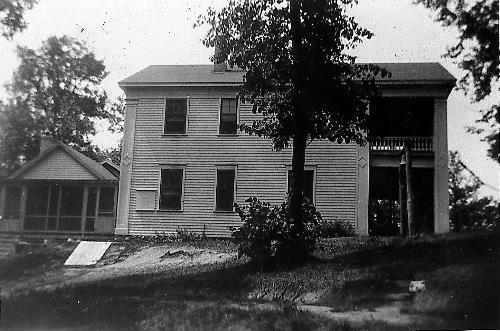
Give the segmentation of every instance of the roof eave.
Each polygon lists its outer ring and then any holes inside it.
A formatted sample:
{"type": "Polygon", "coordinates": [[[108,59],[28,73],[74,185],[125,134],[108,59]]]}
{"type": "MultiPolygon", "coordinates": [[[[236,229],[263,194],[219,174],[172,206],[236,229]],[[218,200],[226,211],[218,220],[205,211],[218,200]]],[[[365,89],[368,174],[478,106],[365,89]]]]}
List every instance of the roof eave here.
{"type": "Polygon", "coordinates": [[[172,83],[162,82],[164,83],[156,82],[119,82],[118,84],[120,88],[125,87],[211,87],[216,86],[229,87],[233,87],[242,85],[242,82],[224,82],[220,83],[216,82],[200,82],[172,83]]]}

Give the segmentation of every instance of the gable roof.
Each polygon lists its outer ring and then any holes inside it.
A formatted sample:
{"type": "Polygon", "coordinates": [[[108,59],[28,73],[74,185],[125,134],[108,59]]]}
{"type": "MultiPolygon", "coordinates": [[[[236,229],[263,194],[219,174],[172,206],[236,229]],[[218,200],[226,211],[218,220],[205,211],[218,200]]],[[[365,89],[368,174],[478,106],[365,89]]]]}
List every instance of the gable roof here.
{"type": "Polygon", "coordinates": [[[110,172],[116,177],[119,178],[120,176],[120,167],[113,162],[111,162],[113,161],[109,158],[100,163],[100,164],[110,172]]]}
{"type": "Polygon", "coordinates": [[[61,150],[63,151],[75,160],[96,177],[96,179],[111,181],[117,181],[118,179],[109,171],[96,161],[77,151],[71,147],[61,142],[57,141],[53,141],[53,145],[45,150],[36,157],[30,161],[7,178],[8,180],[17,179],[23,174],[34,167],[52,154],[57,150],[61,150]]]}
{"type": "MultiPolygon", "coordinates": [[[[212,86],[216,85],[223,86],[233,86],[242,84],[245,71],[241,70],[230,70],[223,72],[213,72],[213,65],[151,65],[119,82],[120,87],[139,86],[212,86]]],[[[384,82],[394,82],[423,83],[430,82],[448,84],[454,83],[456,79],[440,64],[436,62],[430,62],[426,63],[373,63],[391,72],[392,76],[385,78],[380,78],[379,81],[384,82]]]]}

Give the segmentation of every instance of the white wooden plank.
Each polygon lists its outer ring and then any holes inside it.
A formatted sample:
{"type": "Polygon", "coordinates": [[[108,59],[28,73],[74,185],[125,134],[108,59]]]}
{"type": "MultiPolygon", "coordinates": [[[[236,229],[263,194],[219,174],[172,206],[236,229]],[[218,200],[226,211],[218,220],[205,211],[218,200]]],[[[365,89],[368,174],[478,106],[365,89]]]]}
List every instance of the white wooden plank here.
{"type": "Polygon", "coordinates": [[[111,242],[82,241],[79,244],[65,262],[64,265],[67,266],[88,266],[95,265],[104,254],[111,244],[111,242]]]}

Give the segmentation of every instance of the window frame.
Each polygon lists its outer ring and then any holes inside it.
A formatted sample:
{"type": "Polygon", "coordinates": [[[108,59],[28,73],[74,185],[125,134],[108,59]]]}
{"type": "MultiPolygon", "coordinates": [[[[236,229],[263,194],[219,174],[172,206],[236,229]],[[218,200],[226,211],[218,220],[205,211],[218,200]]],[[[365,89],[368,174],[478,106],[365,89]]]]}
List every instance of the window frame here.
{"type": "Polygon", "coordinates": [[[238,177],[237,165],[216,165],[215,168],[214,194],[213,211],[215,213],[234,213],[235,211],[234,203],[236,202],[237,192],[237,175],[238,177]],[[233,203],[232,210],[218,210],[217,207],[217,194],[218,174],[218,170],[234,170],[233,193],[233,203]]]}
{"type": "Polygon", "coordinates": [[[236,97],[222,97],[218,99],[218,119],[217,132],[218,136],[225,136],[223,137],[230,136],[238,136],[238,132],[239,132],[238,128],[240,121],[240,98],[236,97]],[[221,122],[222,102],[223,99],[235,99],[236,101],[236,133],[222,133],[220,132],[221,122]]]}
{"type": "Polygon", "coordinates": [[[186,169],[186,165],[167,165],[163,164],[159,166],[158,183],[158,190],[157,188],[158,196],[156,210],[162,212],[183,212],[184,210],[185,185],[186,169]],[[181,191],[181,202],[180,209],[161,209],[160,207],[161,195],[161,174],[163,169],[180,170],[184,171],[183,172],[182,176],[181,191]]]}
{"type": "MultiPolygon", "coordinates": [[[[303,171],[313,171],[313,199],[312,203],[316,206],[316,192],[317,170],[317,166],[305,166],[303,171]]],[[[286,194],[288,194],[289,180],[290,178],[289,173],[292,169],[292,165],[288,165],[286,168],[286,194]]]]}
{"type": "Polygon", "coordinates": [[[188,134],[188,122],[189,116],[190,100],[189,96],[184,96],[186,97],[171,97],[163,98],[163,113],[162,132],[162,136],[187,136],[188,134]],[[167,102],[169,99],[172,100],[185,100],[186,102],[186,109],[185,128],[184,133],[169,133],[165,132],[166,128],[166,118],[167,102]]]}

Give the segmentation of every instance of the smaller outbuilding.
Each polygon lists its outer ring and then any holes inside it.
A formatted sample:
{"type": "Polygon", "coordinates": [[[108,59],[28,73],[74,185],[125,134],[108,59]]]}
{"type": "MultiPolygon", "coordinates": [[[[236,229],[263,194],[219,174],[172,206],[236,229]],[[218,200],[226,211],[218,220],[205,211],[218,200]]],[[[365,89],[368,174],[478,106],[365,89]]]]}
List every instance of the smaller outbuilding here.
{"type": "Polygon", "coordinates": [[[117,195],[119,179],[119,167],[108,160],[101,164],[77,151],[71,147],[48,137],[42,137],[39,155],[6,179],[0,181],[0,232],[5,232],[21,234],[70,234],[74,235],[113,234],[115,228],[117,195]]]}

